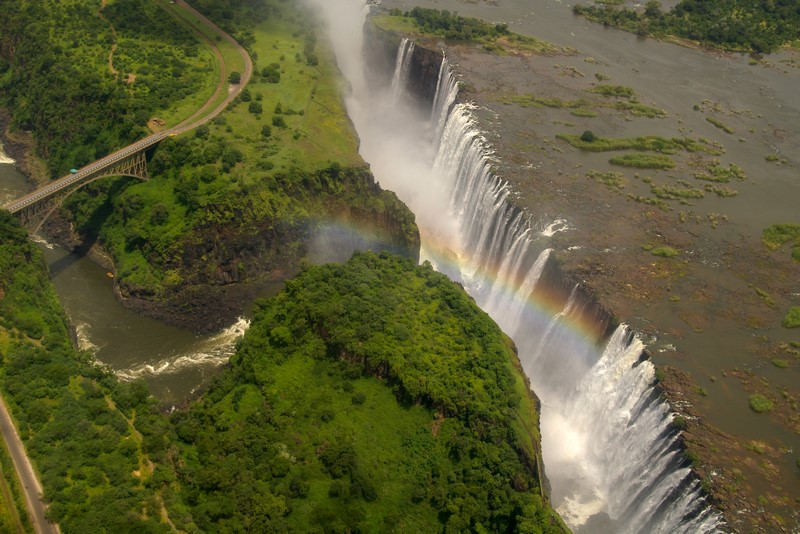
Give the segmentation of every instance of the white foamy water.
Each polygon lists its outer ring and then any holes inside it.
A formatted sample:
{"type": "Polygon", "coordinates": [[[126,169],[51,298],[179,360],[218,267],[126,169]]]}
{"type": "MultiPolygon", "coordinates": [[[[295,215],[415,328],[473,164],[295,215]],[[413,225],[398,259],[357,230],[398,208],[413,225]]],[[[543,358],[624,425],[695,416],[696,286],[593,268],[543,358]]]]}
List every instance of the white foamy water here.
{"type": "Polygon", "coordinates": [[[14,164],[15,160],[13,159],[5,153],[2,143],[0,143],[0,164],[14,164]]]}
{"type": "Polygon", "coordinates": [[[186,352],[174,354],[157,361],[146,362],[124,369],[114,369],[115,374],[122,380],[132,380],[144,377],[179,373],[189,368],[204,367],[217,367],[226,363],[235,352],[237,342],[244,334],[249,326],[249,321],[240,317],[235,323],[217,334],[203,340],[186,352]]]}

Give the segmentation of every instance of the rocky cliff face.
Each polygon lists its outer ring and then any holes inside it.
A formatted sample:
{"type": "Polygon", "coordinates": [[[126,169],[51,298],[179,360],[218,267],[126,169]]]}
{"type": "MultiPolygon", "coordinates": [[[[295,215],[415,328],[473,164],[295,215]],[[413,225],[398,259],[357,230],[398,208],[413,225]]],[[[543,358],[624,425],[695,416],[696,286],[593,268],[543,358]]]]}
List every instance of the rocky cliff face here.
{"type": "Polygon", "coordinates": [[[170,287],[161,295],[155,295],[146,288],[133,287],[121,280],[117,293],[126,305],[172,324],[198,331],[214,331],[236,318],[253,299],[263,283],[284,279],[297,271],[304,259],[315,263],[347,260],[357,250],[386,251],[419,260],[420,240],[413,213],[391,192],[381,190],[368,168],[327,169],[307,177],[296,193],[304,198],[305,210],[292,219],[252,220],[245,204],[230,224],[206,226],[198,229],[186,239],[167,271],[178,274],[180,282],[170,287]]]}
{"type": "MultiPolygon", "coordinates": [[[[408,92],[422,105],[431,106],[435,95],[439,72],[443,57],[443,53],[436,45],[436,39],[424,39],[418,41],[413,51],[410,64],[408,92]]],[[[402,37],[395,33],[385,31],[367,23],[365,27],[365,48],[364,53],[374,90],[385,90],[391,81],[395,66],[398,50],[402,37]]]]}

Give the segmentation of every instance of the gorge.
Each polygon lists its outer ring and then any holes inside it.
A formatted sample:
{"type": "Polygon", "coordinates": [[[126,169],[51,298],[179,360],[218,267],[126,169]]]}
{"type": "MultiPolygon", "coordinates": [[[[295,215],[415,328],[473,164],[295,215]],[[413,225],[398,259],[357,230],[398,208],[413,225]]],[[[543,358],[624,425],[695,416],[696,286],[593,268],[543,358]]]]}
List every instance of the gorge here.
{"type": "Polygon", "coordinates": [[[361,50],[384,50],[380,41],[360,43],[359,18],[352,2],[335,3],[331,33],[341,68],[353,87],[347,105],[361,138],[361,152],[382,186],[395,191],[415,212],[422,236],[422,257],[459,282],[514,340],[534,390],[541,399],[545,469],[553,487],[553,503],[574,531],[599,532],[714,532],[721,524],[720,516],[709,508],[679,448],[668,408],[654,389],[654,367],[642,356],[643,344],[623,325],[614,327],[577,286],[560,293],[551,286],[540,290],[538,283],[551,255],[543,235],[552,220],[536,220],[507,203],[510,187],[491,172],[490,154],[467,103],[457,101],[457,81],[446,58],[407,39],[399,41],[394,61],[370,65],[368,75],[358,71],[361,50]],[[438,58],[435,93],[429,94],[424,104],[398,92],[399,85],[424,83],[408,73],[432,65],[431,54],[438,58]],[[392,73],[379,83],[377,72],[392,73]]]}

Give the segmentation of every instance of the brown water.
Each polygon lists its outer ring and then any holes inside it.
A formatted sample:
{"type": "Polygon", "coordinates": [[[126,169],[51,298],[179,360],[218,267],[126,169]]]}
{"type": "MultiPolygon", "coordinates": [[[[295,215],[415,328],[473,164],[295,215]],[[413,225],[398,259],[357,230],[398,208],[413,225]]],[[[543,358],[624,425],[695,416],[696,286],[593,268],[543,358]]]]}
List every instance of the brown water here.
{"type": "MultiPolygon", "coordinates": [[[[102,268],[85,257],[74,254],[41,238],[36,237],[48,264],[53,284],[77,334],[79,348],[92,352],[99,363],[107,365],[123,380],[142,378],[146,381],[153,395],[165,404],[177,404],[192,396],[216,374],[234,351],[235,342],[247,327],[247,320],[243,318],[217,334],[201,336],[137,314],[121,306],[113,292],[113,281],[102,268]]],[[[0,204],[17,197],[28,190],[28,183],[12,164],[0,162],[0,204]]],[[[276,293],[280,285],[264,289],[263,297],[276,293]]]]}

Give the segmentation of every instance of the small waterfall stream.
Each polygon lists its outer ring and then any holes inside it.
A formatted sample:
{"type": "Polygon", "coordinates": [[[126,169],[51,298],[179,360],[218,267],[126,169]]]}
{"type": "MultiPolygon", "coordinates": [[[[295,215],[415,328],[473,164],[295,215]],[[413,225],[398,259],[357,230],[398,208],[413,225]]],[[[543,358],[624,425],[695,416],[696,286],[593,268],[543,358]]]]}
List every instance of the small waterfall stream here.
{"type": "Polygon", "coordinates": [[[558,309],[545,305],[547,291],[537,283],[553,253],[547,246],[549,234],[569,228],[566,221],[542,221],[537,224],[509,202],[510,186],[492,173],[492,151],[476,124],[472,105],[457,102],[458,79],[445,58],[441,63],[432,103],[423,118],[395,94],[409,81],[409,71],[419,50],[403,40],[393,63],[393,77],[379,89],[372,71],[367,77],[356,57],[363,57],[363,9],[357,0],[313,0],[328,19],[337,60],[352,89],[347,98],[348,111],[361,139],[361,152],[382,187],[393,190],[415,212],[422,237],[422,258],[463,285],[476,301],[515,340],[523,366],[542,404],[542,429],[545,469],[552,487],[552,502],[575,532],[717,532],[722,519],[706,503],[681,454],[668,408],[655,391],[653,365],[642,358],[643,345],[623,324],[599,345],[580,329],[579,319],[589,316],[574,289],[572,298],[558,309]]]}

